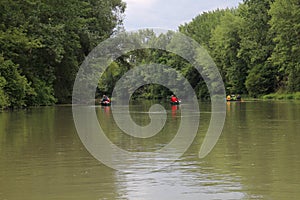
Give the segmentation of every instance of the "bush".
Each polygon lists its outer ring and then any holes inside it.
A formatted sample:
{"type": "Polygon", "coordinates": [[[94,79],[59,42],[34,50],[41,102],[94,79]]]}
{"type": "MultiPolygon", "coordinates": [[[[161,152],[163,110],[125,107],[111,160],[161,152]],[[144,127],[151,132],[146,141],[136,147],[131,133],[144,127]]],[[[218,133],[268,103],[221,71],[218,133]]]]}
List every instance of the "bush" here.
{"type": "Polygon", "coordinates": [[[26,100],[27,105],[33,106],[44,105],[51,105],[55,104],[57,100],[56,99],[54,96],[54,90],[52,86],[53,85],[47,85],[45,82],[38,79],[34,79],[33,88],[34,86],[34,92],[30,95],[27,98],[27,102],[26,100]]]}
{"type": "Polygon", "coordinates": [[[294,95],[292,94],[287,94],[286,97],[286,99],[290,100],[294,99],[294,95]]]}
{"type": "Polygon", "coordinates": [[[0,94],[1,96],[2,106],[5,107],[9,106],[12,107],[21,107],[26,106],[26,104],[25,99],[28,94],[32,93],[33,90],[27,80],[26,77],[21,75],[18,69],[18,65],[17,65],[10,60],[6,60],[5,61],[3,57],[0,57],[0,71],[1,83],[2,81],[0,88],[1,89],[3,94],[0,94]]]}
{"type": "Polygon", "coordinates": [[[274,94],[267,94],[269,95],[265,95],[264,94],[263,99],[267,100],[271,100],[276,98],[276,95],[274,94]]]}
{"type": "Polygon", "coordinates": [[[263,99],[266,100],[300,100],[300,92],[298,92],[294,93],[284,94],[274,93],[266,95],[263,96],[263,99]]]}
{"type": "Polygon", "coordinates": [[[299,100],[300,100],[300,92],[296,92],[294,96],[294,99],[299,100]]]}
{"type": "Polygon", "coordinates": [[[0,76],[0,109],[1,109],[5,108],[9,106],[9,103],[8,98],[3,89],[6,84],[6,82],[5,78],[0,76]]]}
{"type": "Polygon", "coordinates": [[[247,77],[245,84],[250,96],[255,97],[273,92],[274,92],[275,88],[275,78],[272,66],[268,66],[268,65],[265,66],[261,65],[257,65],[251,69],[248,76],[247,77]]]}

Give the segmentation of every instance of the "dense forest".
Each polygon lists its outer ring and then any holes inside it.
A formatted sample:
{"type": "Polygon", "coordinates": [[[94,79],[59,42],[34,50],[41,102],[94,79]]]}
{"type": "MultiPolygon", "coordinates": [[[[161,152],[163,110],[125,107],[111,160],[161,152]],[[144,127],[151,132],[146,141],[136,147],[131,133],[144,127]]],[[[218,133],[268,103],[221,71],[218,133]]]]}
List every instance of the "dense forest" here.
{"type": "MultiPolygon", "coordinates": [[[[91,50],[102,41],[123,30],[122,23],[126,6],[121,0],[84,0],[80,1],[70,0],[61,1],[57,0],[0,0],[0,108],[32,106],[37,105],[50,105],[56,103],[71,103],[73,85],[75,77],[80,65],[91,50]]],[[[222,76],[227,93],[242,94],[257,97],[272,93],[296,93],[300,91],[300,5],[298,0],[246,0],[236,8],[201,13],[190,22],[179,26],[179,32],[193,38],[207,50],[214,60],[222,76]]],[[[114,61],[100,79],[98,86],[97,94],[111,94],[117,80],[126,72],[139,64],[156,63],[167,65],[181,72],[189,81],[200,99],[209,97],[206,85],[200,75],[188,62],[176,55],[165,51],[154,49],[140,49],[126,54],[114,61]]],[[[171,94],[169,90],[158,85],[148,85],[136,91],[135,96],[146,98],[163,98],[171,94]]],[[[157,43],[170,38],[171,32],[159,35],[150,30],[145,30],[133,34],[137,41],[157,43]]]]}
{"type": "Polygon", "coordinates": [[[197,16],[191,23],[183,25],[179,27],[180,31],[192,37],[200,43],[204,45],[214,59],[222,74],[228,92],[233,93],[237,93],[248,94],[255,97],[276,92],[294,93],[300,91],[300,20],[300,5],[298,0],[246,0],[237,9],[218,10],[197,16]]]}
{"type": "Polygon", "coordinates": [[[9,0],[0,0],[0,107],[19,107],[39,105],[50,105],[56,103],[67,103],[71,101],[73,83],[77,72],[81,63],[91,50],[99,43],[108,38],[121,27],[125,5],[121,0],[9,0]]]}

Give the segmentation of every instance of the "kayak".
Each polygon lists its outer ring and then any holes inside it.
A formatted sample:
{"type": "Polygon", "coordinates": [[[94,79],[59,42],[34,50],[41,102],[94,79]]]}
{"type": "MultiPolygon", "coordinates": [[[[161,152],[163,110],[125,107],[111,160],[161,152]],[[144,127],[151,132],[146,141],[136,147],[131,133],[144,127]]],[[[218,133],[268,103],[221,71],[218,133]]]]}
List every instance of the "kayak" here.
{"type": "Polygon", "coordinates": [[[110,106],[111,104],[111,102],[104,101],[104,102],[99,103],[103,106],[110,106]]]}
{"type": "Polygon", "coordinates": [[[171,105],[179,105],[181,103],[178,101],[176,102],[170,102],[171,105]]]}
{"type": "Polygon", "coordinates": [[[236,101],[241,101],[241,99],[235,99],[237,100],[232,99],[228,100],[227,98],[227,102],[236,101]]]}

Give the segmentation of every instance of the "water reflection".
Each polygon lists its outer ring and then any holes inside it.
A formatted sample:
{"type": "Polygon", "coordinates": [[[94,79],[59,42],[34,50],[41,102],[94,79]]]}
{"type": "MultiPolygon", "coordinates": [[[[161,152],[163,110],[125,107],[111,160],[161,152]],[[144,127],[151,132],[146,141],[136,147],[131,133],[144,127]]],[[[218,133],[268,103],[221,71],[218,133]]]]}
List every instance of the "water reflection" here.
{"type": "MultiPolygon", "coordinates": [[[[298,199],[300,195],[299,189],[300,181],[300,150],[299,146],[300,138],[300,102],[231,102],[227,106],[227,116],[225,126],[219,141],[211,153],[204,159],[198,159],[198,152],[208,127],[210,116],[210,105],[206,103],[201,103],[200,127],[199,132],[193,143],[186,153],[170,166],[150,173],[132,172],[118,172],[105,166],[91,156],[86,150],[79,139],[74,126],[71,107],[66,106],[37,108],[12,112],[0,112],[0,199],[29,199],[33,200],[46,199],[153,199],[298,199]]],[[[110,108],[95,107],[100,123],[110,139],[117,145],[127,150],[132,151],[150,153],[160,148],[172,140],[180,122],[180,106],[175,111],[170,105],[166,105],[168,116],[166,126],[161,133],[149,139],[135,139],[123,133],[116,127],[110,108]]],[[[139,124],[143,125],[149,123],[149,116],[145,111],[150,105],[143,104],[139,106],[132,106],[132,118],[139,124]]],[[[131,159],[119,165],[131,164],[131,159]]],[[[157,159],[160,163],[165,161],[157,159]]]]}
{"type": "Polygon", "coordinates": [[[171,105],[172,115],[173,119],[174,118],[178,116],[177,113],[177,112],[179,109],[179,105],[171,105]]]}
{"type": "MultiPolygon", "coordinates": [[[[201,119],[201,126],[199,135],[188,152],[171,166],[157,171],[147,172],[139,170],[127,173],[117,172],[117,179],[119,191],[121,198],[128,199],[241,199],[245,196],[241,189],[240,177],[232,176],[230,174],[222,173],[213,165],[209,166],[205,162],[198,159],[197,154],[204,136],[207,130],[210,118],[209,105],[204,104],[201,110],[205,113],[201,119]]],[[[129,150],[142,150],[139,148],[143,147],[142,151],[153,151],[167,144],[174,136],[178,127],[178,119],[180,123],[180,106],[170,106],[168,113],[170,116],[167,121],[165,131],[164,130],[153,140],[146,140],[122,136],[123,144],[122,148],[129,150]]],[[[143,107],[137,106],[131,108],[134,120],[143,126],[149,122],[147,111],[148,107],[143,107]]],[[[112,118],[107,119],[103,119],[102,107],[98,109],[99,122],[105,121],[111,129],[106,129],[106,132],[111,130],[115,125],[112,118]]],[[[114,136],[117,138],[110,138],[117,142],[120,136],[114,136]]],[[[132,161],[128,160],[126,164],[130,165],[132,161]]],[[[139,168],[147,167],[142,165],[139,168]]],[[[144,159],[147,159],[146,154],[144,159]]],[[[140,160],[141,164],[144,161],[140,160]]],[[[159,160],[156,161],[163,162],[159,160]]]]}
{"type": "Polygon", "coordinates": [[[37,108],[12,112],[0,113],[0,145],[0,156],[1,160],[0,165],[0,199],[29,199],[33,200],[44,199],[117,199],[119,195],[115,191],[115,187],[114,180],[115,172],[99,163],[92,158],[82,145],[76,134],[74,126],[70,107],[49,107],[45,108],[37,108]]]}
{"type": "Polygon", "coordinates": [[[227,121],[225,125],[224,136],[222,142],[226,144],[226,155],[228,156],[229,166],[235,166],[236,173],[241,176],[245,191],[249,191],[251,197],[257,199],[295,199],[299,194],[296,188],[300,183],[299,158],[300,149],[297,143],[300,142],[300,136],[297,134],[300,127],[299,118],[300,120],[300,104],[296,102],[248,102],[246,103],[236,104],[230,105],[232,109],[228,114],[227,121]]]}
{"type": "Polygon", "coordinates": [[[122,193],[122,197],[126,199],[200,199],[242,199],[245,195],[241,190],[242,186],[237,177],[216,173],[211,173],[212,169],[201,169],[201,163],[186,163],[182,164],[179,162],[161,171],[158,171],[147,174],[131,173],[129,174],[119,173],[118,179],[123,187],[120,188],[120,192],[122,193]]]}

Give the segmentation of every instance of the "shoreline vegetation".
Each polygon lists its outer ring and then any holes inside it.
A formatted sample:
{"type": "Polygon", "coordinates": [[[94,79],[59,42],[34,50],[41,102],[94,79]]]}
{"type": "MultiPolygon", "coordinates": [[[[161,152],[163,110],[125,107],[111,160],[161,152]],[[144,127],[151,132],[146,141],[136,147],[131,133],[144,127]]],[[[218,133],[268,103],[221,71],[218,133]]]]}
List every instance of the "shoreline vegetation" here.
{"type": "Polygon", "coordinates": [[[255,97],[250,97],[252,96],[246,95],[242,96],[242,101],[300,101],[300,92],[295,92],[297,93],[273,93],[259,96],[255,97]]]}
{"type": "Polygon", "coordinates": [[[297,93],[274,93],[262,96],[262,99],[265,100],[300,100],[300,92],[295,92],[297,93]]]}
{"type": "MultiPolygon", "coordinates": [[[[99,79],[96,91],[95,98],[104,94],[111,95],[116,83],[122,76],[135,67],[154,63],[171,67],[187,79],[194,90],[198,99],[209,100],[209,94],[206,84],[200,73],[187,61],[178,55],[160,49],[176,48],[200,63],[203,74],[211,66],[200,59],[198,54],[192,51],[188,44],[184,44],[178,40],[177,34],[184,34],[199,43],[213,59],[219,71],[224,83],[226,94],[240,94],[243,99],[284,100],[299,100],[300,92],[300,39],[299,35],[300,17],[300,8],[298,0],[244,0],[237,8],[218,9],[200,14],[189,22],[178,26],[178,31],[171,31],[158,35],[154,31],[149,29],[125,34],[132,39],[137,47],[147,44],[158,44],[161,48],[145,49],[141,48],[127,53],[114,60],[107,68],[99,79]]],[[[126,3],[121,0],[96,0],[80,1],[75,4],[73,0],[57,1],[22,0],[0,1],[0,109],[19,108],[60,104],[69,104],[72,99],[73,84],[80,66],[92,50],[100,43],[116,34],[124,32],[123,22],[126,3]]],[[[153,84],[144,86],[135,91],[133,97],[151,99],[168,98],[173,92],[178,96],[184,96],[184,90],[172,91],[162,86],[153,84]]],[[[165,83],[172,84],[183,80],[175,74],[168,77],[163,77],[163,73],[156,75],[157,80],[164,79],[165,83]]],[[[152,74],[144,70],[141,81],[150,80],[152,74]]],[[[129,92],[136,89],[125,81],[124,86],[128,85],[129,92]]],[[[219,85],[213,82],[215,74],[211,74],[212,85],[219,85]]],[[[136,77],[132,75],[129,79],[137,82],[136,77]]]]}
{"type": "MultiPolygon", "coordinates": [[[[298,92],[294,93],[286,94],[282,93],[274,93],[257,97],[251,97],[247,95],[242,97],[242,101],[240,102],[249,101],[292,101],[290,102],[296,101],[300,101],[300,92],[298,92]]],[[[164,102],[168,104],[169,102],[169,98],[150,98],[138,97],[140,98],[135,98],[132,100],[130,100],[134,102],[143,101],[159,101],[157,100],[164,102]]],[[[72,106],[72,104],[67,104],[61,103],[61,104],[41,105],[34,106],[30,106],[30,108],[40,107],[49,106],[64,106],[69,105],[67,106],[72,106]]],[[[87,104],[92,105],[101,105],[99,102],[102,100],[100,99],[96,98],[98,99],[92,100],[87,104]]],[[[8,107],[4,108],[0,108],[0,112],[3,111],[15,110],[23,109],[19,107],[17,108],[11,108],[8,107]]],[[[205,99],[204,102],[211,102],[207,99],[205,99]]],[[[23,107],[26,108],[28,107],[23,107]]]]}

